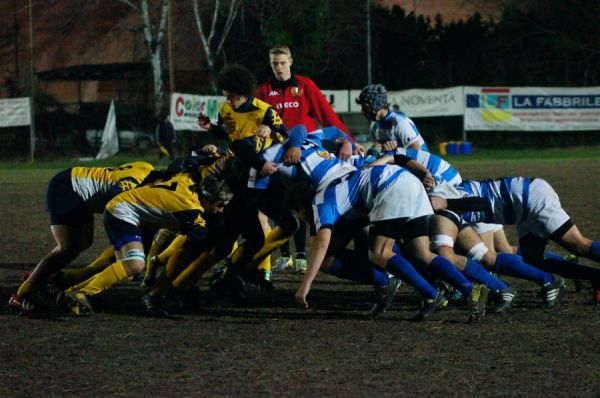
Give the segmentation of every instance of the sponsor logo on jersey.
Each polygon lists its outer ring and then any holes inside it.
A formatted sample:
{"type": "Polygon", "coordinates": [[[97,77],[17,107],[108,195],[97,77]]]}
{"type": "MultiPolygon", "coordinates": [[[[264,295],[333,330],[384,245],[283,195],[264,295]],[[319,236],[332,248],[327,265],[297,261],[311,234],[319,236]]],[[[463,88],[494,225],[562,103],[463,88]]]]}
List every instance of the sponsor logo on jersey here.
{"type": "Polygon", "coordinates": [[[278,91],[273,90],[271,91],[270,92],[268,96],[278,96],[280,95],[278,91]]]}
{"type": "Polygon", "coordinates": [[[293,96],[302,96],[303,94],[303,89],[301,89],[298,87],[292,87],[291,91],[293,96]]]}
{"type": "Polygon", "coordinates": [[[331,159],[331,154],[327,151],[316,151],[317,155],[323,158],[327,159],[331,159]]]}
{"type": "Polygon", "coordinates": [[[276,104],[276,109],[280,110],[280,109],[299,108],[300,105],[298,101],[289,101],[285,102],[276,104]]]}

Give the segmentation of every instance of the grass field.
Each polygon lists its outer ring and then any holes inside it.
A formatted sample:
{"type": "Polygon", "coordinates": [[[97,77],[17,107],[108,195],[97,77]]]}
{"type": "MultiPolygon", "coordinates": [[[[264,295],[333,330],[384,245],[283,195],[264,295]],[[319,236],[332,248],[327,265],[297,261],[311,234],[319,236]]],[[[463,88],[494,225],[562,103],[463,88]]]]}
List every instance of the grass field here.
{"type": "MultiPolygon", "coordinates": [[[[312,310],[299,310],[292,305],[292,297],[302,276],[291,273],[276,273],[274,292],[252,294],[245,306],[236,306],[212,294],[204,280],[199,283],[204,304],[194,312],[175,312],[172,317],[159,319],[144,316],[138,301],[139,287],[130,282],[98,296],[94,303],[97,315],[81,319],[62,313],[18,318],[5,306],[9,296],[17,287],[20,277],[53,247],[44,210],[45,183],[59,170],[81,163],[67,160],[41,163],[0,163],[0,226],[0,322],[3,338],[0,342],[0,397],[148,397],[267,397],[334,396],[338,397],[403,396],[546,396],[597,397],[600,390],[600,308],[587,305],[592,293],[586,281],[579,293],[570,281],[554,309],[542,310],[537,286],[530,282],[504,278],[519,289],[519,296],[510,313],[499,316],[488,314],[477,324],[468,324],[466,308],[452,305],[424,324],[408,321],[418,308],[417,296],[403,284],[392,309],[373,321],[366,314],[374,295],[371,288],[320,274],[309,297],[312,310]]],[[[600,148],[572,148],[561,150],[477,151],[471,156],[446,158],[460,171],[464,179],[494,177],[504,175],[527,175],[545,178],[555,188],[565,209],[586,236],[600,240],[600,185],[596,179],[600,164],[600,148]]],[[[108,244],[100,220],[96,219],[96,244],[74,262],[74,267],[86,264],[108,244]]],[[[133,160],[121,156],[101,164],[114,165],[133,160]]],[[[508,237],[514,241],[514,228],[507,227],[508,237]]],[[[565,251],[551,244],[550,248],[561,254],[565,251]]]]}

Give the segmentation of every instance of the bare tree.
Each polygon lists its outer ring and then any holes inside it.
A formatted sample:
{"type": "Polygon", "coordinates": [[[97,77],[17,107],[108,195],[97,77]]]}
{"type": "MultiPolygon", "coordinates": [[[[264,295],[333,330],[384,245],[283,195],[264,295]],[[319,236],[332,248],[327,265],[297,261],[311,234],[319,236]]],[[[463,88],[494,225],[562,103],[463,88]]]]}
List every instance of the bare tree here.
{"type": "Polygon", "coordinates": [[[154,96],[154,115],[159,120],[165,97],[163,75],[162,56],[161,51],[166,29],[166,24],[168,16],[168,5],[170,0],[161,0],[160,4],[153,14],[158,16],[158,22],[153,25],[152,16],[148,4],[148,0],[139,0],[139,5],[132,0],[118,0],[141,14],[145,39],[148,49],[153,76],[154,96]]]}
{"type": "Polygon", "coordinates": [[[212,16],[210,22],[210,26],[207,33],[203,22],[198,0],[191,0],[193,4],[194,15],[198,32],[200,36],[201,42],[205,53],[207,65],[212,87],[216,91],[215,80],[214,82],[216,60],[222,50],[226,39],[232,27],[240,7],[242,0],[230,0],[228,6],[222,6],[220,0],[215,0],[213,4],[212,16]],[[222,27],[222,30],[219,34],[217,31],[220,13],[225,9],[227,13],[226,21],[222,27]]]}

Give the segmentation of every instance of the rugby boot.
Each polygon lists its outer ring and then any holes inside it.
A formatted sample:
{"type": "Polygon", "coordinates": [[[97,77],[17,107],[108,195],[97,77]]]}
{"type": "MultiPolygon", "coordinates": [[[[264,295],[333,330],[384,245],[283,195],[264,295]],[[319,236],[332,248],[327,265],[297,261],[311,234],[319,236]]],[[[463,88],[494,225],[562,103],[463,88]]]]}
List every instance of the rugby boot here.
{"type": "Polygon", "coordinates": [[[35,310],[35,306],[33,302],[26,297],[20,298],[14,292],[10,298],[8,302],[8,306],[13,310],[23,313],[31,312],[35,310]]]}
{"type": "Polygon", "coordinates": [[[401,284],[401,280],[396,277],[391,277],[388,285],[382,285],[375,286],[375,290],[377,297],[377,302],[373,306],[370,311],[370,315],[374,317],[381,313],[386,311],[391,308],[397,291],[401,284]]]}
{"type": "Polygon", "coordinates": [[[293,268],[294,267],[293,260],[291,257],[283,256],[277,259],[274,264],[273,269],[275,271],[287,271],[293,268]]]}
{"type": "Polygon", "coordinates": [[[556,303],[561,289],[564,285],[564,281],[562,277],[558,275],[554,275],[554,281],[550,283],[543,287],[541,293],[544,300],[544,307],[547,308],[553,307],[556,303]]]}
{"type": "Polygon", "coordinates": [[[64,297],[66,306],[74,315],[78,316],[82,316],[94,314],[94,311],[90,303],[86,294],[81,292],[76,291],[72,293],[66,294],[64,297]]]}
{"type": "Polygon", "coordinates": [[[307,260],[304,258],[297,258],[295,262],[295,268],[297,273],[304,275],[307,271],[307,260]]]}
{"type": "Polygon", "coordinates": [[[434,299],[429,299],[425,300],[424,306],[418,314],[411,319],[414,321],[424,321],[428,319],[439,309],[447,306],[448,302],[447,298],[439,291],[434,299]]]}
{"type": "Polygon", "coordinates": [[[517,295],[517,290],[514,288],[509,286],[509,287],[500,290],[494,293],[494,299],[495,303],[494,312],[497,313],[503,313],[507,312],[510,308],[512,302],[517,295]]]}
{"type": "Polygon", "coordinates": [[[149,295],[151,294],[143,293],[140,298],[142,305],[146,314],[152,316],[164,316],[168,315],[167,311],[163,310],[161,307],[160,298],[156,297],[149,295]]]}

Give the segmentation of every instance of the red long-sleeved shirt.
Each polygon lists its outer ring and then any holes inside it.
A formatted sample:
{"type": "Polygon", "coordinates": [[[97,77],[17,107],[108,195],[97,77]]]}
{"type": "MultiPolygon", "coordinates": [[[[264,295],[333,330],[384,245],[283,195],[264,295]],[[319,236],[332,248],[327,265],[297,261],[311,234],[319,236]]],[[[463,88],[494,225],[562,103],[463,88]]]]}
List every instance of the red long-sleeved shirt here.
{"type": "Polygon", "coordinates": [[[271,105],[275,109],[282,119],[287,128],[291,128],[299,124],[304,124],[309,132],[317,129],[316,119],[323,127],[334,126],[340,129],[349,135],[353,139],[352,135],[348,131],[340,119],[333,110],[328,102],[315,83],[309,78],[299,75],[292,74],[291,78],[285,82],[281,82],[274,79],[269,80],[258,87],[255,96],[271,105]]]}

